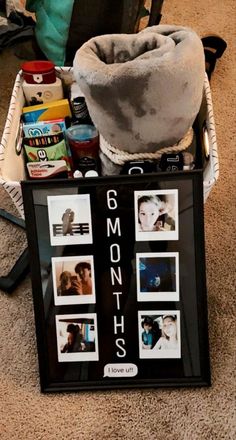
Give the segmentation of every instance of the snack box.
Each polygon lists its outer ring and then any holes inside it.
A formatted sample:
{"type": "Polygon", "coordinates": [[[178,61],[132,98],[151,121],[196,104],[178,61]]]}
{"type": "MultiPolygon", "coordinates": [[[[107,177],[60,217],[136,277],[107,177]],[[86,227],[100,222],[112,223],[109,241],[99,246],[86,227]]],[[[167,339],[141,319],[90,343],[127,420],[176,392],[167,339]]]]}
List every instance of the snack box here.
{"type": "Polygon", "coordinates": [[[23,128],[24,136],[27,137],[33,137],[45,135],[51,135],[55,134],[59,132],[64,132],[66,129],[65,119],[61,118],[57,119],[45,121],[39,121],[31,123],[25,123],[23,124],[23,128]]]}
{"type": "Polygon", "coordinates": [[[61,118],[70,117],[72,116],[70,106],[68,99],[61,99],[63,100],[58,100],[50,102],[45,104],[41,104],[33,106],[27,106],[22,108],[23,121],[27,123],[61,118]]]}

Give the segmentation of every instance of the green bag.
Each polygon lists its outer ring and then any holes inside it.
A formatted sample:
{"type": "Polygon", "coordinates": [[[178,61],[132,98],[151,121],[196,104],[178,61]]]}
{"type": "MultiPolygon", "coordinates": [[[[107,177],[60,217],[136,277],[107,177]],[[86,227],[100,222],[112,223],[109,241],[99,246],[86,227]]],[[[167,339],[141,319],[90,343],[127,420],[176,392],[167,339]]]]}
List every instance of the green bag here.
{"type": "Polygon", "coordinates": [[[26,5],[27,10],[36,14],[35,36],[39,47],[47,59],[49,59],[59,66],[68,65],[72,65],[73,59],[76,51],[85,42],[91,38],[98,35],[117,33],[132,33],[137,32],[139,22],[142,16],[150,14],[149,18],[148,25],[158,24],[161,17],[161,11],[163,0],[152,0],[150,12],[145,7],[145,0],[68,0],[64,1],[52,0],[27,0],[26,5]]]}

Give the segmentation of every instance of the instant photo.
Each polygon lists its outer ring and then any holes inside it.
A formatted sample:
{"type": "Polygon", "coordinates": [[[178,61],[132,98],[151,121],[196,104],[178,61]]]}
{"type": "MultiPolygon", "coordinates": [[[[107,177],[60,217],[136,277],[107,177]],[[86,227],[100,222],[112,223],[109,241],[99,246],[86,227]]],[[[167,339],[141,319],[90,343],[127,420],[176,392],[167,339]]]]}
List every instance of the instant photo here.
{"type": "Polygon", "coordinates": [[[98,350],[97,325],[96,314],[78,314],[74,315],[56,315],[56,322],[57,343],[58,357],[58,362],[72,362],[93,361],[97,361],[99,357],[98,350]]]}
{"type": "Polygon", "coordinates": [[[135,213],[135,225],[136,239],[137,241],[164,240],[178,240],[178,190],[149,190],[147,191],[134,191],[135,213]]]}
{"type": "Polygon", "coordinates": [[[91,216],[90,197],[88,193],[83,195],[55,196],[48,197],[48,210],[50,233],[51,246],[62,245],[87,244],[92,243],[92,227],[91,216]]]}
{"type": "Polygon", "coordinates": [[[137,287],[137,293],[138,301],[179,301],[179,253],[148,253],[136,254],[136,265],[137,287]]]}
{"type": "Polygon", "coordinates": [[[189,171],[172,173],[128,175],[61,180],[27,181],[22,183],[33,295],[41,388],[42,392],[60,392],[120,388],[206,386],[210,384],[207,313],[203,220],[203,182],[201,173],[189,171]],[[140,231],[138,207],[154,196],[161,200],[161,207],[167,209],[162,218],[155,212],[154,224],[159,225],[157,230],[140,231]],[[63,214],[67,210],[73,211],[70,222],[63,234],[63,214]],[[83,224],[83,234],[76,229],[74,224],[83,224]]]}
{"type": "Polygon", "coordinates": [[[180,323],[180,311],[152,311],[138,311],[139,327],[139,353],[141,359],[152,359],[163,358],[168,359],[181,357],[180,323]]]}
{"type": "Polygon", "coordinates": [[[73,256],[71,257],[56,257],[52,258],[52,262],[53,284],[55,305],[84,304],[95,303],[95,292],[94,271],[93,256],[73,256]]]}

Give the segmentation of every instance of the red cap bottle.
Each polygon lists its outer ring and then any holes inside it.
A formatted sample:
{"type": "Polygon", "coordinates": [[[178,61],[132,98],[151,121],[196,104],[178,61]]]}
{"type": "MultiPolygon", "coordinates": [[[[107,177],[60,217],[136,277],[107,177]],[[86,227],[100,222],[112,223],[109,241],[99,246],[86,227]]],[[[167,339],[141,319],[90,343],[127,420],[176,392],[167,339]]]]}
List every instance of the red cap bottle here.
{"type": "Polygon", "coordinates": [[[26,82],[26,83],[33,84],[51,84],[55,82],[56,81],[56,77],[55,66],[53,62],[49,61],[27,61],[29,62],[24,62],[21,67],[23,73],[23,77],[26,82]]]}

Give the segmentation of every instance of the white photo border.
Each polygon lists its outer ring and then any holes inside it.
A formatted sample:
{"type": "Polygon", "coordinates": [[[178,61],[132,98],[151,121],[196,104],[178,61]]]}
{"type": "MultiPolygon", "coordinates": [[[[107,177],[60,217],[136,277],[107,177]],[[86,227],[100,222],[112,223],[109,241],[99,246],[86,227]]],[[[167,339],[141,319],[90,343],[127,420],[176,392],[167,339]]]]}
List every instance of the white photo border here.
{"type": "Polygon", "coordinates": [[[139,349],[139,355],[140,359],[181,359],[181,343],[180,320],[180,310],[143,310],[138,312],[138,327],[139,349]],[[146,350],[142,348],[142,333],[143,329],[141,325],[142,319],[146,316],[156,316],[173,315],[177,315],[177,331],[178,347],[176,350],[172,349],[161,350],[147,349],[146,350]]]}
{"type": "Polygon", "coordinates": [[[50,240],[51,246],[70,245],[91,244],[93,243],[92,226],[91,208],[90,199],[90,194],[69,194],[65,195],[47,196],[48,214],[49,222],[49,226],[50,240]],[[63,203],[67,205],[69,200],[76,204],[77,201],[78,205],[80,201],[85,201],[87,204],[87,221],[89,225],[89,233],[84,235],[79,235],[56,237],[53,234],[53,222],[52,224],[53,210],[52,203],[54,202],[63,203]]]}
{"type": "Polygon", "coordinates": [[[134,191],[134,201],[135,223],[135,235],[136,241],[154,241],[179,240],[179,223],[178,200],[178,189],[157,189],[159,190],[154,190],[134,191]],[[152,195],[174,195],[174,207],[173,207],[175,215],[174,217],[175,223],[175,230],[171,231],[143,231],[139,231],[138,210],[138,198],[141,196],[149,196],[152,195]]]}
{"type": "Polygon", "coordinates": [[[139,302],[143,302],[147,301],[148,302],[152,301],[156,302],[161,301],[179,301],[179,252],[155,252],[153,253],[136,253],[136,275],[137,295],[137,299],[139,302]],[[140,279],[140,271],[139,264],[140,258],[160,258],[171,257],[175,258],[175,269],[176,287],[176,291],[145,292],[141,292],[140,279]]]}
{"type": "Polygon", "coordinates": [[[51,257],[52,268],[53,286],[54,298],[54,302],[56,306],[61,305],[85,304],[94,304],[96,301],[95,282],[94,259],[93,255],[86,255],[82,256],[77,256],[55,257],[51,257]],[[77,295],[59,296],[57,292],[56,273],[56,267],[57,263],[64,262],[71,262],[69,261],[77,263],[85,261],[89,261],[91,265],[91,272],[92,290],[92,294],[82,295],[77,295]]]}
{"type": "Polygon", "coordinates": [[[83,314],[55,315],[56,326],[57,348],[58,362],[79,362],[94,361],[98,361],[99,359],[98,337],[97,324],[97,313],[83,313],[83,314]],[[83,319],[91,319],[94,321],[95,343],[95,352],[83,352],[61,353],[60,350],[58,332],[59,321],[63,319],[66,320],[66,319],[70,320],[83,319]]]}

